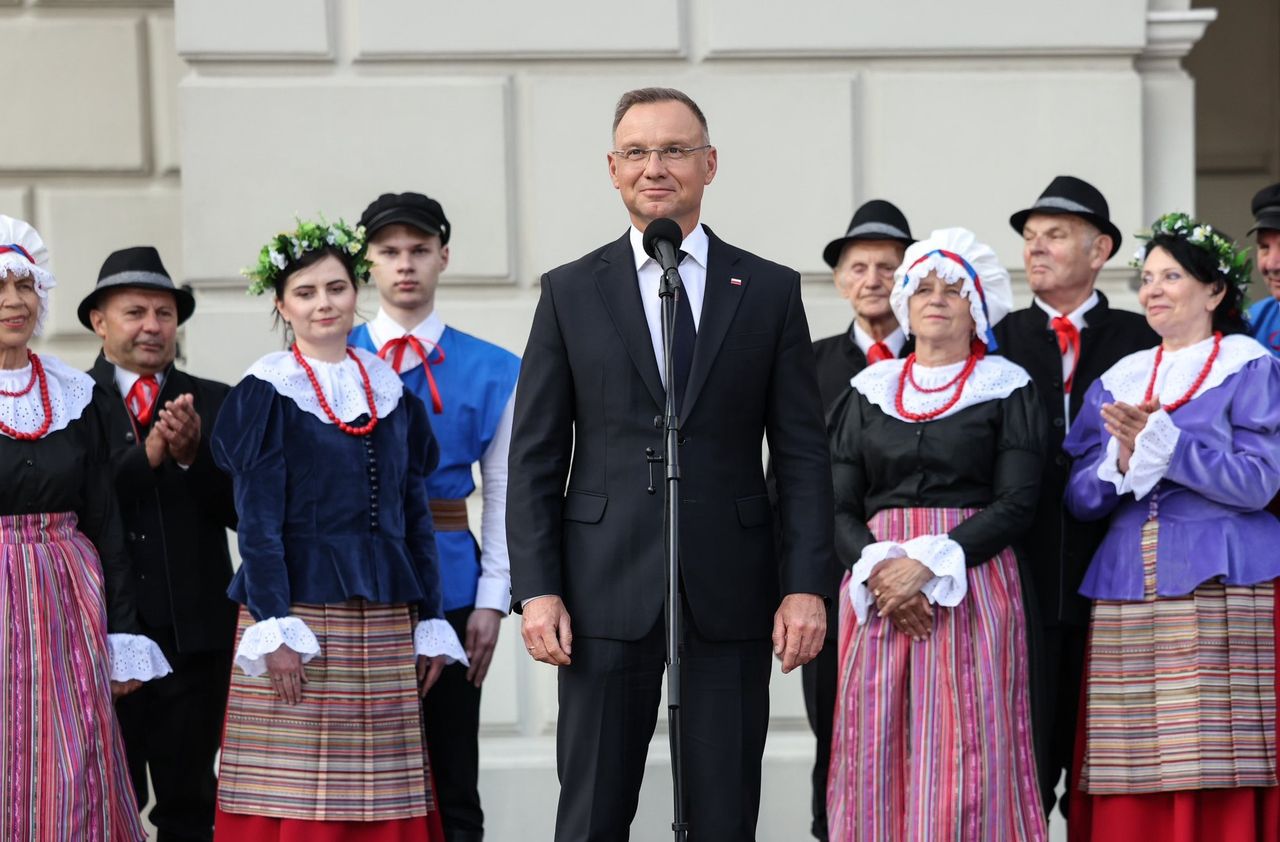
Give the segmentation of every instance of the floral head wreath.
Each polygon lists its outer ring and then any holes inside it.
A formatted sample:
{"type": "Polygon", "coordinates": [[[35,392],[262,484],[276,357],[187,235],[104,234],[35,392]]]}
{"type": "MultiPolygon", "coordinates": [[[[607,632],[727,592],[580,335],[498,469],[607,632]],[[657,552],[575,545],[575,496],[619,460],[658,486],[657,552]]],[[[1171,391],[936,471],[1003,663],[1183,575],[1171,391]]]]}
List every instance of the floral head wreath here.
{"type": "Polygon", "coordinates": [[[1138,239],[1147,241],[1137,251],[1130,265],[1140,270],[1151,248],[1150,240],[1161,236],[1181,239],[1213,256],[1217,262],[1217,270],[1222,279],[1242,289],[1247,289],[1251,282],[1252,266],[1247,249],[1239,248],[1229,239],[1210,225],[1199,222],[1185,212],[1166,213],[1154,222],[1149,232],[1137,234],[1138,239]]]}
{"type": "Polygon", "coordinates": [[[241,269],[241,274],[252,280],[247,294],[260,295],[275,288],[276,282],[289,262],[301,259],[306,253],[330,247],[338,249],[351,256],[354,268],[355,281],[363,284],[369,277],[370,263],[367,259],[367,245],[364,226],[352,228],[340,219],[331,224],[322,217],[317,222],[297,220],[297,230],[279,233],[261,248],[255,267],[241,269]]]}

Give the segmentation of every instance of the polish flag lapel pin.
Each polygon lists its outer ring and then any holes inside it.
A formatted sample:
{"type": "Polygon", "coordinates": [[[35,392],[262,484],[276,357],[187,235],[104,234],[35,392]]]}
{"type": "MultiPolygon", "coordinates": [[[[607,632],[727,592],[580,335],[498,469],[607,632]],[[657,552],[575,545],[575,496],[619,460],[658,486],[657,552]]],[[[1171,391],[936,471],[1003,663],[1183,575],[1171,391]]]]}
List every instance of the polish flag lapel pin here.
{"type": "Polygon", "coordinates": [[[729,282],[731,286],[739,287],[743,285],[743,280],[735,277],[731,277],[729,282]]]}

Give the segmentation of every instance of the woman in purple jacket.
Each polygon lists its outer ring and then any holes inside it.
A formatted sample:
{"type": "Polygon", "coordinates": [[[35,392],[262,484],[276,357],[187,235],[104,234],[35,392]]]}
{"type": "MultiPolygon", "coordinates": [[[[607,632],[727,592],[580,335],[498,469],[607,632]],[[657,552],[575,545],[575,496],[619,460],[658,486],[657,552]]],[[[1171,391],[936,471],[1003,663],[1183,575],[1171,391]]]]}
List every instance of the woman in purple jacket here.
{"type": "Polygon", "coordinates": [[[1070,823],[1073,840],[1156,838],[1170,839],[1275,840],[1280,837],[1280,793],[1276,785],[1276,607],[1274,581],[1280,574],[1280,522],[1264,508],[1280,487],[1280,362],[1246,334],[1241,301],[1250,276],[1247,256],[1219,232],[1180,213],[1159,218],[1137,258],[1142,271],[1139,299],[1162,344],[1122,359],[1094,384],[1064,446],[1075,459],[1065,504],[1082,520],[1110,517],[1109,529],[1085,576],[1081,592],[1093,600],[1082,729],[1078,745],[1070,823]]]}

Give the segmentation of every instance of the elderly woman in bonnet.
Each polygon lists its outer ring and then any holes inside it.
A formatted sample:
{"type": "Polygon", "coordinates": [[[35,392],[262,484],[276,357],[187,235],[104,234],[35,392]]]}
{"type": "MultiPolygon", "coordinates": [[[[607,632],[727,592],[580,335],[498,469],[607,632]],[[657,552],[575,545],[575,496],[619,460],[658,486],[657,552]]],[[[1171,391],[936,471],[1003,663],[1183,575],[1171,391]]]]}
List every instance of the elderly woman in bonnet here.
{"type": "Polygon", "coordinates": [[[232,476],[239,519],[238,538],[242,562],[228,593],[243,606],[220,763],[216,838],[227,840],[424,840],[432,838],[429,814],[438,831],[419,701],[448,662],[467,660],[454,631],[443,618],[435,542],[424,480],[436,464],[438,453],[425,408],[391,367],[373,354],[347,345],[357,305],[357,283],[368,279],[363,230],[322,221],[302,223],[263,247],[250,292],[272,292],[276,313],[296,339],[290,349],[261,357],[227,396],[210,441],[215,461],[232,476]]]}
{"type": "Polygon", "coordinates": [[[851,380],[852,388],[828,416],[836,501],[836,552],[850,571],[840,592],[839,680],[828,798],[829,832],[831,840],[1043,840],[1046,835],[1031,742],[1026,614],[1019,567],[1012,547],[1031,522],[1044,456],[1044,418],[1027,372],[1003,358],[986,355],[992,325],[1011,309],[1010,278],[992,251],[965,229],[941,229],[908,248],[891,293],[893,311],[917,342],[913,355],[868,367],[851,380]]]}
{"type": "Polygon", "coordinates": [[[1280,488],[1280,362],[1248,334],[1240,311],[1251,270],[1245,253],[1220,232],[1181,213],[1158,218],[1134,264],[1141,267],[1140,301],[1161,341],[1157,347],[1124,357],[1092,386],[1064,447],[1075,458],[1065,504],[1081,520],[1110,518],[1106,535],[1087,571],[1080,592],[1094,600],[1087,653],[1085,699],[1074,775],[1082,792],[1072,797],[1070,824],[1073,840],[1127,839],[1140,835],[1167,839],[1280,840],[1280,797],[1276,773],[1276,579],[1280,574],[1280,522],[1263,509],[1280,488]]]}
{"type": "Polygon", "coordinates": [[[111,699],[171,670],[155,644],[137,632],[130,571],[123,547],[103,424],[92,404],[93,380],[55,358],[33,352],[28,344],[44,323],[54,277],[47,267],[47,251],[37,231],[21,220],[0,215],[0,477],[0,675],[0,840],[144,840],[111,699]]]}

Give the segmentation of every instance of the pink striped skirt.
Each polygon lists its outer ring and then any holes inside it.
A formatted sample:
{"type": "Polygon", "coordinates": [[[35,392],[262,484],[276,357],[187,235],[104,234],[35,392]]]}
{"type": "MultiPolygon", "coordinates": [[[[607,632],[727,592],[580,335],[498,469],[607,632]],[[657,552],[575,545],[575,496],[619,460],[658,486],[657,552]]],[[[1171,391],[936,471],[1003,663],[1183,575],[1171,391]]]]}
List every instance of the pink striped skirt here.
{"type": "Polygon", "coordinates": [[[144,840],[110,691],[106,618],[101,566],[97,550],[77,528],[77,518],[71,512],[33,515],[0,516],[0,655],[4,662],[0,675],[0,756],[0,839],[21,841],[130,842],[144,840]]]}
{"type": "MultiPolygon", "coordinates": [[[[1016,559],[1008,547],[987,563],[967,569],[968,593],[956,608],[934,606],[933,633],[926,642],[914,642],[890,622],[871,616],[865,624],[857,625],[846,583],[840,591],[839,682],[828,790],[829,838],[843,842],[992,842],[1047,839],[1047,830],[1038,790],[1029,709],[1029,679],[1025,616],[1016,559]]],[[[879,512],[868,524],[876,539],[903,541],[916,536],[947,533],[976,510],[942,509],[898,509],[879,512]]]]}

